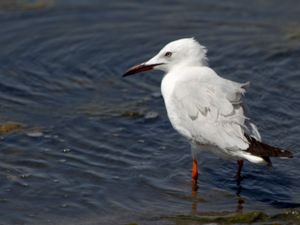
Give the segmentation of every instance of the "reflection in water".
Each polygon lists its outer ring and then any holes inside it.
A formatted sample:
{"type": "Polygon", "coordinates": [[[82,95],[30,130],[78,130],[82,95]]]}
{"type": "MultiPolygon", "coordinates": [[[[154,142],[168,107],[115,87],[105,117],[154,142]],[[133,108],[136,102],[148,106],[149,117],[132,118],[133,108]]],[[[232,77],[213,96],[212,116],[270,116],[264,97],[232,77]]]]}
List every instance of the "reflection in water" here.
{"type": "Polygon", "coordinates": [[[239,196],[240,196],[242,189],[241,181],[239,180],[237,184],[236,191],[236,195],[239,196]]]}
{"type": "MultiPolygon", "coordinates": [[[[194,186],[194,184],[192,184],[191,201],[192,205],[191,206],[191,216],[203,215],[202,214],[204,213],[201,213],[201,204],[198,208],[199,199],[198,194],[199,194],[198,190],[198,186],[194,186]]],[[[240,195],[242,188],[239,184],[238,187],[237,185],[238,191],[236,197],[236,210],[231,211],[233,213],[243,213],[244,206],[245,202],[244,198],[240,196],[240,195]]],[[[230,213],[230,211],[229,212],[227,208],[226,210],[226,213],[230,213]]],[[[204,215],[206,214],[205,212],[204,215]]]]}
{"type": "Polygon", "coordinates": [[[198,214],[197,213],[198,207],[198,185],[193,182],[192,185],[192,210],[191,214],[194,215],[198,214]]]}
{"type": "Polygon", "coordinates": [[[238,213],[242,213],[244,208],[245,201],[242,197],[238,196],[237,201],[237,205],[236,212],[238,213]]]}

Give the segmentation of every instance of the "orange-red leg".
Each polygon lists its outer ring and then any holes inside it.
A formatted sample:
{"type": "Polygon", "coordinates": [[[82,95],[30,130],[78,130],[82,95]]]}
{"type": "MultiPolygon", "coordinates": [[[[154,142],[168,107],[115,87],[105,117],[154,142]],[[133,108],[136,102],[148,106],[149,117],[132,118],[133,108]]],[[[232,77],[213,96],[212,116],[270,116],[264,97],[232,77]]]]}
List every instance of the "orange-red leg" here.
{"type": "Polygon", "coordinates": [[[193,159],[192,170],[192,178],[193,184],[197,184],[198,177],[198,173],[197,160],[195,159],[193,159]]]}

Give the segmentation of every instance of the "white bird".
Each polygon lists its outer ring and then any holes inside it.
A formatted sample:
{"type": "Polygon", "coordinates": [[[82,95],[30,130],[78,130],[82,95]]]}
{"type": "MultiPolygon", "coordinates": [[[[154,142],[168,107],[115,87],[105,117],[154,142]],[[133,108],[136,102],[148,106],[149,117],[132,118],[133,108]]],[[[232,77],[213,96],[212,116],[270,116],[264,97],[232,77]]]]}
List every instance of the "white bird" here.
{"type": "Polygon", "coordinates": [[[171,42],[161,49],[159,53],[146,62],[130,68],[123,76],[126,76],[153,69],[165,71],[161,84],[161,90],[167,111],[168,116],[173,127],[191,143],[193,160],[192,167],[192,175],[193,183],[197,184],[198,175],[197,160],[196,156],[199,150],[207,150],[226,158],[237,160],[238,164],[237,178],[239,183],[241,176],[241,171],[244,159],[257,164],[266,164],[271,165],[270,157],[281,157],[288,158],[292,157],[292,153],[288,151],[262,143],[260,135],[255,125],[249,121],[245,114],[242,102],[242,98],[249,83],[238,83],[221,77],[212,69],[208,66],[206,53],[208,52],[205,47],[201,45],[193,38],[185,38],[171,42]]]}

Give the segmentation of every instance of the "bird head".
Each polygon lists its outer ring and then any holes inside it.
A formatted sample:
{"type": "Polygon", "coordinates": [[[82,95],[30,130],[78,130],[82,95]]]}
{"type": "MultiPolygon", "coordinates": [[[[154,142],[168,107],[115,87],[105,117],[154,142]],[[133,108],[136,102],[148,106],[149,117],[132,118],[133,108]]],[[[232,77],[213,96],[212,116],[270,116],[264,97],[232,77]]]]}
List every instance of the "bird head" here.
{"type": "Polygon", "coordinates": [[[127,76],[146,71],[154,69],[163,71],[168,72],[173,69],[177,67],[190,66],[202,66],[207,64],[206,52],[207,52],[206,48],[198,43],[194,38],[183,38],[185,39],[180,39],[169,43],[159,51],[160,52],[149,60],[145,62],[132,67],[122,76],[127,76]]]}

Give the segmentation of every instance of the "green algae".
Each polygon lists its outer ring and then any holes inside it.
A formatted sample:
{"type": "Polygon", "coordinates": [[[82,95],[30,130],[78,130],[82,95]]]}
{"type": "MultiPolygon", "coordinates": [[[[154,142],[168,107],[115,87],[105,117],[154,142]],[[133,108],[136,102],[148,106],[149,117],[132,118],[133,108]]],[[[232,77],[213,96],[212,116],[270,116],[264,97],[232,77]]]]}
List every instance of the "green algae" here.
{"type": "Polygon", "coordinates": [[[224,215],[211,216],[201,215],[180,215],[165,217],[161,218],[164,219],[169,220],[174,222],[178,225],[201,224],[222,224],[226,225],[235,224],[296,224],[294,225],[300,224],[300,211],[295,210],[287,211],[273,215],[269,215],[263,212],[257,211],[248,212],[242,213],[232,213],[224,215]]]}
{"type": "MultiPolygon", "coordinates": [[[[262,212],[252,212],[248,213],[236,214],[231,215],[221,216],[192,216],[180,215],[173,218],[177,221],[188,222],[185,224],[188,224],[193,221],[196,222],[196,220],[200,224],[212,223],[223,224],[241,224],[239,223],[249,224],[257,222],[263,222],[267,221],[268,217],[267,215],[262,212]]],[[[184,224],[186,223],[181,223],[184,224]]]]}
{"type": "Polygon", "coordinates": [[[274,221],[289,221],[297,223],[295,224],[300,224],[300,210],[288,210],[290,211],[286,211],[282,213],[281,213],[271,216],[271,218],[270,219],[274,221]]]}
{"type": "Polygon", "coordinates": [[[144,114],[140,112],[136,111],[128,111],[123,113],[122,112],[121,116],[124,117],[136,119],[136,118],[140,118],[144,117],[144,114]]]}
{"type": "Polygon", "coordinates": [[[19,123],[9,122],[8,123],[0,124],[0,135],[2,135],[12,133],[16,131],[19,131],[23,129],[24,127],[25,126],[19,123]]]}
{"type": "Polygon", "coordinates": [[[287,33],[287,38],[291,40],[300,40],[300,30],[292,30],[287,33]]]}
{"type": "Polygon", "coordinates": [[[54,4],[54,0],[37,0],[33,1],[15,0],[4,0],[0,1],[0,10],[7,10],[12,11],[10,10],[30,11],[46,9],[53,6],[54,4]]]}

